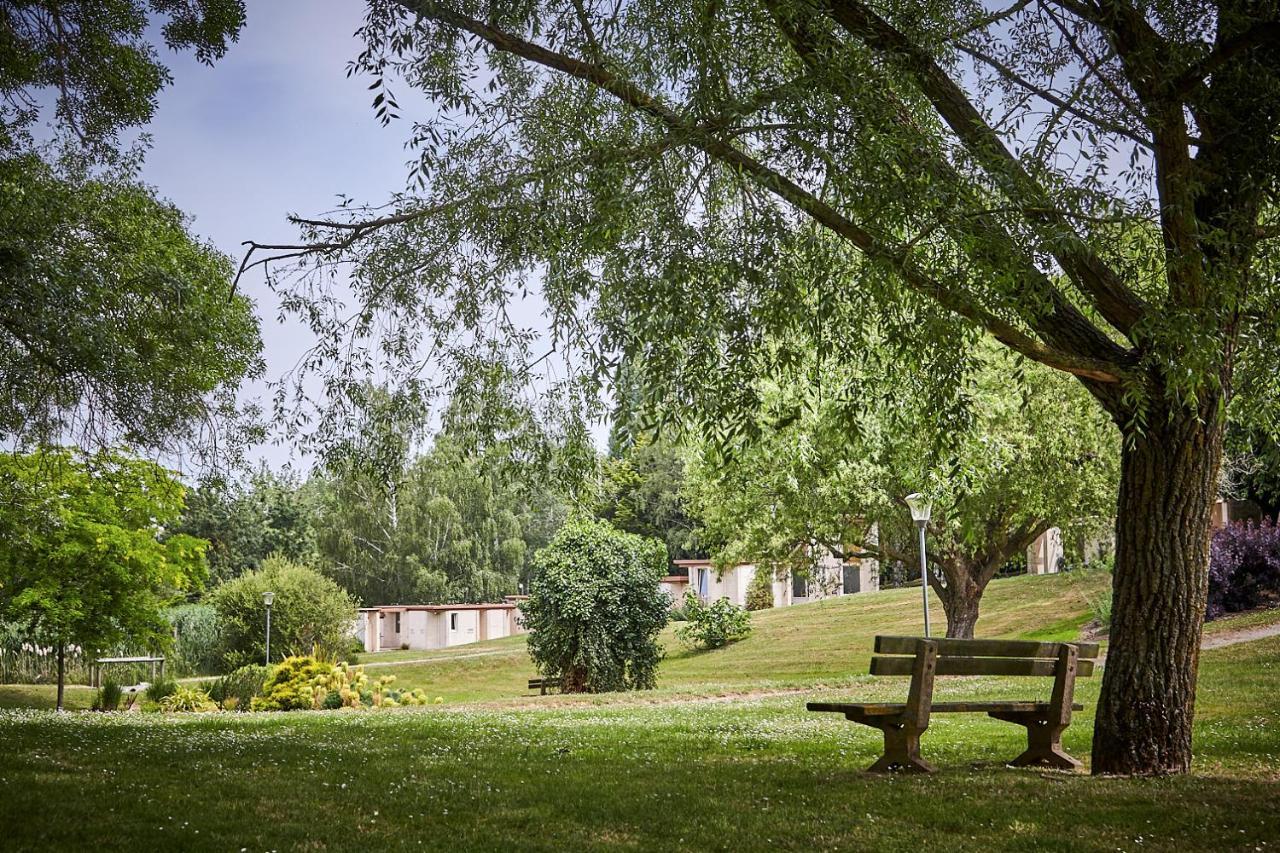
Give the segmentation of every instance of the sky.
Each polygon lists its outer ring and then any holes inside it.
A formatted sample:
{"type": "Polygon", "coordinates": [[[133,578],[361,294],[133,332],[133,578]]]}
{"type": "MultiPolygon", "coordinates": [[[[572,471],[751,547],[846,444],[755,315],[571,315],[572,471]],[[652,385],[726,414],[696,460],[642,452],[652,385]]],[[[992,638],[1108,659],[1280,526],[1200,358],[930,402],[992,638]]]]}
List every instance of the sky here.
{"type": "MultiPolygon", "coordinates": [[[[193,218],[192,230],[240,262],[243,241],[294,242],[298,233],[285,219],[289,213],[314,214],[331,209],[343,192],[363,201],[379,201],[405,185],[408,155],[403,145],[412,115],[382,128],[371,110],[367,79],[346,77],[347,64],[363,46],[354,35],[362,20],[365,4],[351,0],[249,0],[246,26],[225,57],[209,68],[190,55],[164,52],[174,82],[160,94],[156,117],[146,129],[153,143],[142,170],[142,178],[193,218]]],[[[241,279],[241,289],[256,301],[262,325],[268,381],[288,370],[313,341],[310,332],[295,322],[278,322],[278,302],[267,288],[260,268],[241,279]]],[[[260,447],[252,455],[277,468],[291,461],[305,465],[284,443],[260,447]]],[[[262,382],[245,386],[244,395],[259,398],[269,409],[270,389],[262,382]]]]}

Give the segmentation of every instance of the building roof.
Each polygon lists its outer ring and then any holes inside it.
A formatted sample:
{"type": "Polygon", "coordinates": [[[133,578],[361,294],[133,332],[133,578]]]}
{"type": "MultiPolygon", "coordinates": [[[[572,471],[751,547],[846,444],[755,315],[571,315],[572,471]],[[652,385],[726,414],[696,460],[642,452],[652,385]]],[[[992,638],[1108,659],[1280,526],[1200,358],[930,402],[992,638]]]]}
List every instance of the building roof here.
{"type": "Polygon", "coordinates": [[[422,611],[433,612],[481,610],[507,610],[518,609],[518,605],[511,603],[490,603],[476,604],[459,603],[455,604],[419,605],[387,605],[359,608],[360,612],[399,613],[409,611],[422,611]]]}
{"type": "MultiPolygon", "coordinates": [[[[693,559],[680,559],[672,561],[674,565],[687,568],[700,568],[713,566],[713,560],[706,558],[695,558],[693,559]]],[[[734,565],[733,568],[752,565],[751,563],[741,562],[734,565]]]]}

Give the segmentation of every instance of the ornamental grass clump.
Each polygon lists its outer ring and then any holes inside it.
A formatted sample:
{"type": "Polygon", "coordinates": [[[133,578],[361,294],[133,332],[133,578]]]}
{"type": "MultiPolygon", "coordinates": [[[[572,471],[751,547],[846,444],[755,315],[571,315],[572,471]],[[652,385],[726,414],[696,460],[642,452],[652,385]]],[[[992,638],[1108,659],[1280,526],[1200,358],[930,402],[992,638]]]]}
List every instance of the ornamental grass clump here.
{"type": "Polygon", "coordinates": [[[161,710],[168,712],[193,712],[198,713],[213,712],[219,710],[217,703],[203,690],[185,686],[179,686],[173,693],[163,699],[160,704],[161,710]]]}

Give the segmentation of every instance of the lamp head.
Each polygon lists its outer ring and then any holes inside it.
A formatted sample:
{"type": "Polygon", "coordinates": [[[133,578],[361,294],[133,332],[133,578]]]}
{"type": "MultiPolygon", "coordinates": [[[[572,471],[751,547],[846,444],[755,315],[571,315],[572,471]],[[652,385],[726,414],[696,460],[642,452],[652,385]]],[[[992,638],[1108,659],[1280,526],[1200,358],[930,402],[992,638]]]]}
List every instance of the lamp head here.
{"type": "Polygon", "coordinates": [[[274,592],[268,591],[263,593],[263,599],[264,603],[267,607],[271,607],[273,603],[274,597],[274,592]]]}
{"type": "Polygon", "coordinates": [[[918,493],[909,494],[905,499],[910,509],[912,519],[919,525],[923,525],[929,521],[931,513],[931,503],[925,495],[918,493]]]}

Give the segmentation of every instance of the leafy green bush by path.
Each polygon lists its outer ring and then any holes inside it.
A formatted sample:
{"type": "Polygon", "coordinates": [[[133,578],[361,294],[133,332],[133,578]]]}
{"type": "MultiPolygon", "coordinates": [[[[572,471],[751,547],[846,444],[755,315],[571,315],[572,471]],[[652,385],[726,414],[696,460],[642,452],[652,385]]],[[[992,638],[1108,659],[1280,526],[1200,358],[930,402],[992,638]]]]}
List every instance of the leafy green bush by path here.
{"type": "Polygon", "coordinates": [[[176,676],[200,675],[216,673],[222,669],[222,659],[216,610],[210,604],[186,604],[168,608],[164,615],[172,627],[175,642],[167,656],[167,669],[176,676]]]}
{"type": "Polygon", "coordinates": [[[199,713],[217,711],[219,707],[206,692],[195,688],[180,685],[172,694],[164,698],[160,703],[161,709],[166,712],[195,712],[199,713]]]}
{"type": "Polygon", "coordinates": [[[309,567],[291,562],[277,555],[263,561],[262,568],[216,587],[206,598],[218,613],[222,660],[231,669],[262,661],[264,655],[266,610],[263,601],[263,592],[274,592],[271,634],[272,657],[276,660],[292,655],[309,654],[316,648],[324,655],[335,659],[350,648],[349,636],[356,617],[356,602],[337,584],[309,567]]]}
{"type": "Polygon", "coordinates": [[[687,643],[705,649],[719,648],[749,635],[751,631],[750,614],[745,610],[733,604],[726,598],[720,598],[709,605],[704,604],[691,592],[686,592],[685,610],[689,618],[687,622],[676,629],[677,637],[687,643]]]}
{"type": "Polygon", "coordinates": [[[260,695],[269,673],[269,668],[259,664],[251,664],[237,669],[213,682],[209,689],[210,696],[225,710],[249,710],[253,699],[260,695]]]}
{"type": "Polygon", "coordinates": [[[654,688],[661,652],[656,637],[667,622],[670,602],[658,585],[667,568],[666,548],[659,541],[621,532],[607,522],[578,518],[566,524],[547,547],[535,553],[529,599],[521,607],[524,623],[529,630],[528,648],[535,665],[545,677],[560,678],[564,692],[596,692],[654,688]]]}

